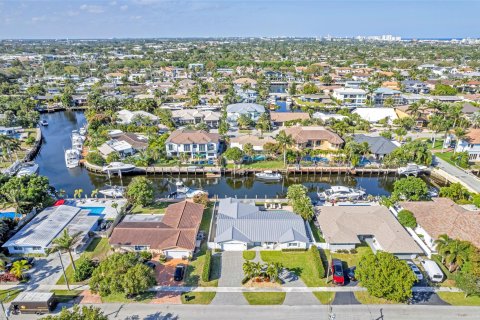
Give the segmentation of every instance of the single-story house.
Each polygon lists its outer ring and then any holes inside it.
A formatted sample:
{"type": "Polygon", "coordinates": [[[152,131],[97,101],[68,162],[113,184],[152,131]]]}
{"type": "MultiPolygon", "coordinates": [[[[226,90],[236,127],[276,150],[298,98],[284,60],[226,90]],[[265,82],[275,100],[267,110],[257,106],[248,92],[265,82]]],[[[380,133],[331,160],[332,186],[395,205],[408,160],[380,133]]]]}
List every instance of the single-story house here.
{"type": "Polygon", "coordinates": [[[343,115],[337,114],[325,113],[319,112],[315,112],[312,116],[312,118],[317,119],[319,119],[325,122],[333,120],[337,120],[340,121],[348,117],[343,115]]]}
{"type": "Polygon", "coordinates": [[[370,148],[371,154],[378,160],[383,159],[387,155],[394,151],[399,146],[392,141],[380,136],[373,137],[362,134],[354,134],[353,138],[355,142],[360,143],[367,142],[370,148]]]}
{"type": "Polygon", "coordinates": [[[255,205],[254,201],[243,200],[231,198],[219,199],[214,242],[213,247],[219,249],[227,251],[241,251],[256,247],[264,249],[277,250],[292,248],[307,248],[312,241],[308,224],[298,215],[292,212],[284,210],[262,210],[255,205]]]}
{"type": "Polygon", "coordinates": [[[434,251],[435,247],[434,241],[442,234],[446,234],[453,239],[458,239],[470,242],[480,249],[480,210],[470,210],[463,206],[458,205],[448,198],[433,198],[432,201],[399,202],[400,207],[404,209],[412,212],[415,217],[417,222],[417,226],[414,231],[418,234],[422,236],[424,242],[434,251]]]}
{"type": "Polygon", "coordinates": [[[424,254],[422,250],[389,210],[386,206],[374,205],[370,206],[322,206],[317,217],[323,236],[327,243],[330,250],[334,251],[341,250],[352,250],[364,240],[374,252],[381,251],[389,252],[402,259],[409,259],[413,256],[424,254]]]}
{"type": "Polygon", "coordinates": [[[252,144],[254,150],[258,152],[262,152],[263,148],[266,143],[276,143],[275,139],[269,136],[261,137],[253,135],[240,135],[230,139],[230,147],[237,147],[243,150],[244,145],[248,143],[252,144]]]}
{"type": "Polygon", "coordinates": [[[286,122],[297,121],[306,120],[310,119],[310,115],[308,113],[304,112],[270,112],[270,117],[271,121],[274,126],[284,126],[286,122]]]}
{"type": "Polygon", "coordinates": [[[363,108],[358,108],[353,111],[353,113],[358,114],[361,118],[370,122],[371,123],[377,123],[383,119],[388,119],[388,123],[393,123],[394,120],[398,118],[397,114],[394,108],[388,108],[376,107],[372,108],[367,107],[363,108]]]}
{"type": "Polygon", "coordinates": [[[76,251],[81,250],[89,240],[89,232],[97,229],[99,220],[101,216],[95,215],[91,215],[89,210],[67,205],[61,205],[52,207],[45,209],[39,213],[1,247],[7,248],[10,254],[45,254],[47,249],[51,246],[53,240],[56,239],[66,228],[70,233],[81,232],[81,240],[74,250],[76,251]]]}
{"type": "Polygon", "coordinates": [[[329,130],[324,127],[318,126],[296,126],[283,129],[287,135],[291,135],[295,143],[294,147],[298,150],[302,150],[306,148],[312,149],[329,150],[339,150],[344,142],[342,138],[337,134],[329,130]]]}
{"type": "Polygon", "coordinates": [[[180,154],[185,153],[192,157],[196,155],[208,159],[213,159],[217,158],[220,152],[220,135],[216,133],[211,133],[201,130],[195,130],[179,129],[181,130],[176,130],[170,134],[166,141],[166,152],[168,157],[178,157],[180,154]]]}
{"type": "Polygon", "coordinates": [[[195,125],[204,122],[209,128],[218,128],[219,122],[220,122],[221,114],[218,112],[208,110],[204,111],[205,110],[189,109],[183,109],[179,110],[172,110],[172,119],[176,125],[187,125],[191,124],[195,125]]]}
{"type": "Polygon", "coordinates": [[[143,111],[131,111],[124,109],[117,112],[118,122],[122,124],[131,124],[136,117],[148,118],[150,120],[155,123],[160,119],[156,116],[150,113],[143,111]]]}
{"type": "Polygon", "coordinates": [[[156,254],[163,254],[168,258],[184,258],[191,257],[197,245],[197,237],[205,206],[188,201],[183,201],[168,206],[164,215],[157,214],[153,215],[136,215],[126,216],[114,229],[109,241],[110,245],[116,250],[124,252],[133,251],[149,251],[156,254]]]}

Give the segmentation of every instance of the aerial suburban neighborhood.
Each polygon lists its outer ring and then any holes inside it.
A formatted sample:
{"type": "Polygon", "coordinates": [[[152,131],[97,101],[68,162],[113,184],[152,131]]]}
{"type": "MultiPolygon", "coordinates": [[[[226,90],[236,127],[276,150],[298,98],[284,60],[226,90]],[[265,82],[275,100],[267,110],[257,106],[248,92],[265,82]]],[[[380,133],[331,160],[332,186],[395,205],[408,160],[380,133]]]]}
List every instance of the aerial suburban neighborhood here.
{"type": "MultiPolygon", "coordinates": [[[[46,0],[43,7],[27,2],[21,14],[51,8],[51,16],[36,17],[18,30],[8,26],[17,18],[12,12],[0,39],[0,319],[250,319],[318,318],[323,319],[480,319],[480,40],[475,37],[402,36],[392,35],[370,36],[248,36],[237,33],[223,36],[197,37],[182,35],[161,38],[151,33],[127,33],[119,23],[111,36],[90,29],[102,14],[117,18],[133,11],[166,10],[187,22],[180,3],[137,1],[70,3],[77,9],[64,14],[72,19],[85,19],[86,33],[71,33],[73,25],[58,33],[44,33],[53,21],[63,21],[63,3],[46,0]],[[40,28],[27,37],[33,24],[40,28]]],[[[219,4],[206,1],[188,2],[191,15],[237,8],[243,12],[246,1],[219,4]]],[[[134,29],[148,19],[139,15],[123,22],[134,29]]],[[[8,10],[21,9],[11,2],[0,4],[8,10]]],[[[374,30],[389,30],[376,21],[374,30]]],[[[305,10],[306,2],[300,2],[295,10],[305,10]]],[[[252,9],[265,10],[251,2],[252,9]]],[[[219,19],[225,28],[231,24],[219,19]]]]}

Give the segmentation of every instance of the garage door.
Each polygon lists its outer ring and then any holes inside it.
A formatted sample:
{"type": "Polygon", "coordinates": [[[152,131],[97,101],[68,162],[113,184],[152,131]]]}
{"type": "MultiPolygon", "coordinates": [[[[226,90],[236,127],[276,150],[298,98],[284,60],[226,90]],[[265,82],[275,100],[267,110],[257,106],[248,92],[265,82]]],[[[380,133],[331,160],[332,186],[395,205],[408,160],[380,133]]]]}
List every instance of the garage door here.
{"type": "Polygon", "coordinates": [[[223,244],[222,245],[222,249],[225,251],[241,251],[246,250],[246,248],[245,244],[241,243],[225,243],[223,244]]]}
{"type": "Polygon", "coordinates": [[[181,259],[185,256],[188,256],[188,252],[184,251],[178,251],[168,250],[170,251],[165,251],[165,256],[166,254],[167,258],[181,259]]]}

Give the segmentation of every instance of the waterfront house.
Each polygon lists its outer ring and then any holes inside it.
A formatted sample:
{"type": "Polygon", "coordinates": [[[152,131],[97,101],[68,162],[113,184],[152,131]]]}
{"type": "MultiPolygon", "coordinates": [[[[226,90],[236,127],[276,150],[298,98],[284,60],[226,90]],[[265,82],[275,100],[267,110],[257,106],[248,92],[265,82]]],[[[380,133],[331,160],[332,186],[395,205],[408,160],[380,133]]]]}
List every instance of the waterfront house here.
{"type": "Polygon", "coordinates": [[[424,82],[416,80],[404,80],[403,82],[402,80],[403,91],[407,93],[418,94],[428,94],[430,90],[426,84],[424,82]]]}
{"type": "Polygon", "coordinates": [[[275,139],[269,136],[262,137],[253,135],[238,135],[240,136],[232,137],[230,140],[230,148],[237,147],[243,150],[244,145],[248,143],[249,143],[253,146],[253,150],[259,152],[263,152],[264,145],[267,143],[276,143],[275,139]]]}
{"type": "Polygon", "coordinates": [[[159,118],[156,116],[150,113],[143,111],[131,111],[124,109],[117,112],[118,122],[121,124],[130,124],[134,123],[140,118],[145,118],[154,123],[158,122],[159,118]]]}
{"type": "Polygon", "coordinates": [[[233,80],[233,84],[235,89],[241,89],[245,88],[254,89],[257,87],[257,81],[253,79],[249,78],[241,78],[233,80]]]}
{"type": "Polygon", "coordinates": [[[166,150],[167,156],[171,158],[180,156],[180,154],[186,154],[192,158],[197,157],[209,159],[216,159],[220,153],[221,150],[220,135],[216,133],[211,133],[201,130],[195,130],[179,129],[181,130],[176,130],[170,134],[166,141],[166,150]]]}
{"type": "Polygon", "coordinates": [[[380,120],[387,119],[388,123],[392,124],[394,120],[398,118],[397,114],[394,108],[382,108],[380,107],[368,108],[358,108],[353,111],[353,113],[358,114],[361,118],[370,122],[374,124],[379,122],[380,120]]]}
{"type": "Polygon", "coordinates": [[[424,253],[417,244],[389,210],[386,206],[374,205],[370,206],[322,206],[317,217],[323,236],[328,246],[331,251],[346,250],[350,250],[354,249],[364,241],[369,245],[373,252],[382,251],[388,252],[402,259],[411,259],[412,256],[422,255],[424,253]]]}
{"type": "Polygon", "coordinates": [[[471,243],[480,249],[480,209],[472,210],[468,207],[461,206],[455,203],[451,199],[445,198],[433,198],[432,201],[423,201],[401,202],[399,204],[401,208],[412,212],[415,217],[417,222],[417,226],[414,231],[420,236],[424,242],[431,250],[435,251],[435,242],[441,234],[445,234],[453,239],[457,239],[471,242],[471,243]]]}
{"type": "Polygon", "coordinates": [[[325,122],[331,121],[332,120],[336,120],[340,121],[348,117],[343,115],[337,114],[327,113],[319,112],[315,112],[312,116],[313,119],[319,119],[325,122]]]}
{"type": "Polygon", "coordinates": [[[362,89],[342,88],[338,88],[333,91],[333,97],[338,100],[343,104],[349,106],[363,106],[366,104],[367,94],[366,96],[366,91],[362,89]]]}
{"type": "Polygon", "coordinates": [[[106,157],[110,154],[116,152],[122,158],[132,155],[140,151],[145,150],[148,146],[148,138],[142,135],[133,133],[119,133],[118,135],[102,144],[98,149],[98,150],[103,157],[106,157]]]}
{"type": "Polygon", "coordinates": [[[383,87],[376,89],[373,93],[373,97],[374,105],[378,106],[382,106],[387,103],[391,101],[391,105],[394,106],[403,104],[403,99],[400,91],[384,87],[383,87]]]}
{"type": "Polygon", "coordinates": [[[117,251],[124,252],[135,251],[148,251],[154,254],[162,254],[169,258],[176,258],[185,259],[193,256],[194,249],[200,245],[199,240],[197,243],[197,237],[204,210],[203,205],[187,201],[183,201],[168,206],[164,215],[159,214],[145,215],[127,215],[114,229],[109,241],[110,245],[117,251]]]}
{"type": "Polygon", "coordinates": [[[46,208],[35,216],[11,238],[1,247],[7,248],[10,254],[45,254],[47,249],[51,246],[53,240],[55,239],[66,229],[71,233],[80,232],[80,242],[75,246],[74,251],[81,251],[89,241],[89,233],[96,230],[98,226],[98,222],[101,216],[97,215],[92,215],[89,210],[67,205],[57,206],[46,208]]]}
{"type": "Polygon", "coordinates": [[[218,212],[216,218],[215,234],[213,248],[220,249],[226,251],[241,251],[253,248],[272,250],[290,249],[294,248],[299,249],[307,248],[312,241],[311,236],[311,232],[307,223],[298,215],[292,212],[280,209],[264,210],[255,205],[254,201],[226,198],[218,201],[218,212]]]}
{"type": "Polygon", "coordinates": [[[218,112],[208,110],[204,111],[205,110],[191,109],[183,109],[179,110],[172,110],[172,119],[177,126],[191,125],[195,125],[200,123],[204,123],[210,128],[218,128],[219,122],[220,122],[221,114],[218,112]]]}
{"type": "Polygon", "coordinates": [[[328,150],[335,151],[340,149],[344,142],[342,138],[337,134],[329,130],[324,127],[318,126],[295,126],[293,127],[285,128],[284,130],[287,135],[291,135],[295,143],[294,149],[299,150],[310,149],[317,150],[328,150]]]}
{"type": "Polygon", "coordinates": [[[308,113],[304,112],[270,112],[270,118],[273,125],[283,127],[286,123],[291,122],[295,122],[293,121],[299,122],[303,120],[307,120],[310,119],[310,115],[308,113]]]}
{"type": "Polygon", "coordinates": [[[365,142],[369,144],[370,152],[376,160],[380,160],[398,148],[398,145],[392,142],[392,141],[380,136],[369,136],[362,134],[353,135],[353,140],[358,143],[363,143],[365,142]]]}
{"type": "Polygon", "coordinates": [[[236,124],[237,120],[241,115],[245,115],[254,122],[258,120],[261,114],[265,113],[265,107],[261,105],[253,103],[237,103],[228,105],[226,109],[227,115],[227,120],[232,124],[236,124]]]}
{"type": "Polygon", "coordinates": [[[480,162],[480,129],[478,128],[476,129],[470,129],[464,138],[459,141],[456,146],[456,152],[468,152],[469,156],[469,162],[480,162]]]}

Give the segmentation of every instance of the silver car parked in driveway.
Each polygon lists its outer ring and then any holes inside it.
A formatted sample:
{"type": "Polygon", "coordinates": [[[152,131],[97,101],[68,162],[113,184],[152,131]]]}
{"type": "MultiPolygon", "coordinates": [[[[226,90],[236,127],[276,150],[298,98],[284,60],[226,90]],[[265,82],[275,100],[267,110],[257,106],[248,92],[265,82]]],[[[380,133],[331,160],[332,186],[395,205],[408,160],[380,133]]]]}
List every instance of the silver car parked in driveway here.
{"type": "Polygon", "coordinates": [[[422,281],[424,278],[422,273],[419,268],[415,265],[415,263],[411,261],[407,261],[407,263],[408,265],[415,275],[417,277],[418,281],[422,281]]]}

